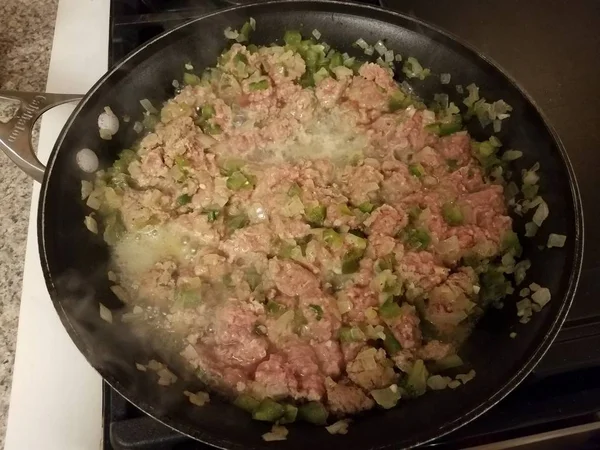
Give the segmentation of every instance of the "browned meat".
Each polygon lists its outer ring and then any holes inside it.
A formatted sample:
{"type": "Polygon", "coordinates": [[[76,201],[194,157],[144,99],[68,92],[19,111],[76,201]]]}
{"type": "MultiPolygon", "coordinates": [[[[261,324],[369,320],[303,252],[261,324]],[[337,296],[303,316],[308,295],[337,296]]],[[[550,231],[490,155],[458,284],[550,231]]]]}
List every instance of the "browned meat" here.
{"type": "Polygon", "coordinates": [[[327,393],[327,405],[334,414],[339,415],[353,414],[365,410],[371,409],[374,405],[374,401],[366,395],[360,388],[348,382],[343,382],[337,383],[328,377],[325,382],[327,393]]]}

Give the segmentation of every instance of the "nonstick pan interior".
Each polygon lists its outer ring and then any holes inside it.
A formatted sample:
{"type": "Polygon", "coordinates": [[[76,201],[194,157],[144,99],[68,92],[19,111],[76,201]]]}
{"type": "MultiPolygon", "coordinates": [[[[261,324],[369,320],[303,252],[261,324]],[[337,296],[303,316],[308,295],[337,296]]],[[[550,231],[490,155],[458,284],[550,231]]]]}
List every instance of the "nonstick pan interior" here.
{"type": "MultiPolygon", "coordinates": [[[[370,42],[385,38],[386,46],[405,56],[415,56],[435,73],[451,73],[452,84],[444,86],[433,76],[423,82],[411,82],[416,92],[428,100],[437,92],[446,92],[455,103],[462,102],[453,85],[476,83],[487,100],[504,99],[514,110],[498,136],[506,146],[525,152],[515,166],[516,173],[540,161],[542,178],[539,190],[550,207],[550,216],[534,240],[522,239],[525,255],[533,262],[527,278],[551,289],[553,299],[528,325],[519,325],[514,304],[517,294],[500,310],[491,309],[479,323],[460,354],[477,373],[475,380],[458,389],[432,392],[389,411],[376,411],[355,419],[347,436],[330,436],[324,429],[301,424],[293,425],[287,441],[277,443],[277,448],[295,449],[341,447],[353,449],[412,446],[445,434],[479,415],[503,397],[533,368],[556,334],[567,313],[577,281],[582,255],[582,221],[578,192],[568,160],[558,140],[526,95],[491,63],[447,35],[413,19],[375,8],[353,4],[296,1],[279,3],[270,2],[218,12],[174,30],[136,51],[98,82],[74,112],[58,140],[48,166],[40,200],[39,233],[42,264],[51,296],[60,316],[79,349],[112,386],[140,408],[183,433],[216,446],[241,449],[273,447],[260,439],[270,426],[250,420],[246,414],[213,396],[211,403],[201,408],[192,406],[182,394],[183,381],[169,388],[157,386],[155,377],[136,370],[134,364],[158,357],[149,344],[135,339],[125,327],[99,320],[98,301],[117,309],[120,303],[111,292],[106,278],[108,251],[101,238],[87,232],[82,219],[89,213],[81,200],[80,181],[87,176],[78,169],[74,156],[82,147],[95,150],[103,167],[110,165],[120,150],[131,145],[136,136],[131,124],[142,116],[141,98],[149,98],[156,106],[173,95],[172,79],[181,79],[184,63],[191,61],[196,69],[212,66],[227,43],[222,32],[227,26],[240,27],[251,15],[258,23],[251,41],[262,46],[279,41],[286,29],[301,29],[307,36],[316,27],[326,42],[355,56],[361,55],[351,44],[361,37],[370,42]],[[106,105],[120,117],[127,114],[132,118],[110,142],[99,138],[97,117],[106,105]],[[545,244],[549,232],[567,234],[567,244],[563,249],[539,250],[537,246],[545,244]],[[518,335],[514,340],[508,336],[513,330],[518,335]]],[[[471,130],[476,138],[488,137],[477,125],[471,130]]],[[[515,217],[517,230],[523,231],[524,220],[515,217]]]]}

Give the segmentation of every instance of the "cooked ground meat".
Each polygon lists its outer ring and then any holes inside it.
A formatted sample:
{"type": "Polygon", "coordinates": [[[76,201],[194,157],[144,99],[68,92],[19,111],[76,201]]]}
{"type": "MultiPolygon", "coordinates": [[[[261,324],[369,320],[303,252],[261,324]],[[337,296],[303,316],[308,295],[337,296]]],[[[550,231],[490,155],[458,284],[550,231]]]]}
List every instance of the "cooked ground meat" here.
{"type": "Polygon", "coordinates": [[[113,246],[112,268],[126,303],[157,309],[153,326],[168,328],[182,350],[181,355],[203,380],[229,395],[243,394],[282,401],[320,401],[335,415],[353,414],[374,407],[370,392],[402,382],[417,360],[435,361],[456,353],[451,333],[478,309],[479,276],[462,262],[469,257],[492,258],[500,254],[505,233],[511,230],[501,186],[486,179],[479,161],[473,156],[470,136],[462,130],[440,138],[434,128],[443,117],[417,103],[392,106],[401,90],[388,71],[376,64],[363,64],[357,72],[341,66],[320,80],[299,52],[290,47],[271,46],[251,50],[238,42],[221,56],[218,67],[187,85],[163,106],[155,126],[109,170],[98,174],[93,195],[101,198],[106,240],[113,246]],[[423,327],[436,328],[435,338],[423,327]]]}

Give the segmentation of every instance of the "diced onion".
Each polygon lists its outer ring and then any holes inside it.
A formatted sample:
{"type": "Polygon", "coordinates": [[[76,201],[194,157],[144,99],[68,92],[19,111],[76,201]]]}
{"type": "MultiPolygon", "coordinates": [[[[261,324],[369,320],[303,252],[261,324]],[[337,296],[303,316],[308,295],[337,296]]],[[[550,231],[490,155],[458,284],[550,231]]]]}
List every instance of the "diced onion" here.
{"type": "Polygon", "coordinates": [[[81,185],[81,199],[83,200],[87,199],[93,190],[93,183],[89,181],[85,180],[82,180],[81,185]]]}
{"type": "Polygon", "coordinates": [[[433,375],[428,378],[427,382],[427,386],[432,390],[441,390],[447,388],[449,383],[451,380],[451,378],[446,376],[437,375],[433,375]]]}
{"type": "Polygon", "coordinates": [[[367,42],[363,39],[361,38],[359,38],[355,43],[358,47],[364,50],[366,50],[369,46],[367,42]]]}
{"type": "Polygon", "coordinates": [[[527,297],[530,293],[530,289],[528,288],[523,288],[519,293],[520,296],[523,297],[527,297]]]}
{"type": "Polygon", "coordinates": [[[542,201],[536,210],[533,216],[532,221],[539,227],[540,227],[549,214],[549,208],[545,201],[542,201]]]}
{"type": "Polygon", "coordinates": [[[534,292],[535,292],[542,288],[541,287],[539,284],[535,283],[531,283],[529,286],[530,290],[534,292]]]}
{"type": "Polygon", "coordinates": [[[556,234],[551,232],[548,238],[547,247],[549,248],[556,247],[560,248],[564,247],[566,240],[566,235],[556,234]]]}
{"type": "Polygon", "coordinates": [[[139,363],[135,363],[136,368],[140,371],[145,372],[147,371],[147,369],[145,365],[139,363]]]}
{"type": "Polygon", "coordinates": [[[456,379],[462,382],[462,384],[465,384],[470,381],[476,376],[476,372],[472,369],[466,374],[460,374],[456,375],[456,379]]]}
{"type": "Polygon", "coordinates": [[[135,132],[139,134],[140,133],[143,131],[143,125],[141,122],[137,121],[134,124],[133,129],[135,132]]]}
{"type": "Polygon", "coordinates": [[[207,403],[208,403],[210,399],[209,394],[205,392],[199,391],[197,393],[193,393],[189,391],[184,391],[183,394],[189,399],[190,403],[191,403],[197,406],[203,406],[207,403]]]}
{"type": "Polygon", "coordinates": [[[340,420],[336,422],[331,425],[326,427],[326,429],[329,433],[333,435],[338,434],[344,435],[348,433],[348,429],[350,421],[349,419],[343,419],[345,420],[340,420]]]}
{"type": "Polygon", "coordinates": [[[364,52],[366,55],[371,56],[374,54],[374,49],[371,45],[364,50],[364,52]]]}
{"type": "Polygon", "coordinates": [[[448,388],[453,389],[455,389],[461,386],[461,382],[457,380],[453,380],[448,383],[448,388]]]}
{"type": "Polygon", "coordinates": [[[383,42],[380,40],[376,42],[374,46],[374,50],[380,55],[384,55],[387,51],[387,49],[383,42]]]}
{"type": "Polygon", "coordinates": [[[337,300],[337,305],[339,310],[341,314],[344,314],[352,310],[353,305],[352,304],[348,299],[341,299],[337,300]]]}
{"type": "Polygon", "coordinates": [[[390,409],[396,406],[397,402],[401,398],[401,394],[396,385],[392,385],[387,388],[372,390],[370,393],[376,403],[385,409],[390,409]]]}
{"type": "Polygon", "coordinates": [[[502,156],[502,160],[505,161],[513,161],[518,159],[522,157],[523,154],[522,151],[514,150],[506,150],[502,156]]]}
{"type": "Polygon", "coordinates": [[[158,111],[152,104],[148,99],[145,98],[139,101],[141,105],[145,110],[147,112],[150,114],[156,114],[159,112],[158,111]]]}
{"type": "Polygon", "coordinates": [[[273,425],[271,431],[262,435],[263,440],[268,442],[275,441],[281,441],[286,440],[289,432],[287,428],[283,426],[277,425],[273,425]]]}
{"type": "Polygon", "coordinates": [[[449,84],[451,80],[451,74],[447,73],[442,73],[440,76],[440,80],[441,84],[449,84]]]}
{"type": "Polygon", "coordinates": [[[512,339],[516,338],[517,334],[516,332],[511,332],[509,335],[510,338],[512,339]]]}
{"type": "Polygon", "coordinates": [[[128,295],[124,288],[119,285],[114,285],[110,288],[117,298],[125,303],[127,303],[128,299],[128,295]]]}
{"type": "Polygon", "coordinates": [[[101,318],[105,321],[112,324],[113,323],[113,319],[111,310],[101,303],[99,303],[99,313],[101,318]]]}
{"type": "Polygon", "coordinates": [[[393,50],[387,50],[384,54],[384,60],[386,63],[390,63],[394,61],[394,54],[393,50]]]}
{"type": "Polygon", "coordinates": [[[315,29],[312,31],[312,35],[316,38],[315,39],[319,40],[321,37],[322,36],[319,30],[315,29]]]}
{"type": "Polygon", "coordinates": [[[402,57],[401,54],[395,54],[395,58],[394,56],[395,61],[400,62],[402,61],[402,57]]]}
{"type": "Polygon", "coordinates": [[[227,27],[224,31],[224,36],[228,39],[235,39],[239,37],[239,33],[237,30],[233,30],[231,27],[227,27]]]}
{"type": "Polygon", "coordinates": [[[172,373],[169,369],[164,366],[159,370],[157,372],[158,377],[159,375],[158,384],[162,386],[167,386],[176,382],[177,380],[177,376],[172,373]]]}
{"type": "Polygon", "coordinates": [[[514,199],[517,194],[519,193],[519,189],[516,183],[511,181],[506,187],[505,190],[505,194],[508,200],[513,199],[514,199]]]}
{"type": "Polygon", "coordinates": [[[256,30],[256,20],[252,17],[250,17],[249,20],[250,28],[251,26],[252,30],[256,30]]]}
{"type": "Polygon", "coordinates": [[[464,89],[462,85],[458,84],[460,85],[456,85],[455,88],[457,92],[457,93],[462,94],[464,93],[464,89]]]}
{"type": "Polygon", "coordinates": [[[527,269],[528,271],[531,266],[531,261],[526,259],[525,259],[516,264],[515,267],[514,274],[515,282],[518,286],[520,284],[525,280],[527,269]]]}
{"type": "Polygon", "coordinates": [[[497,119],[496,119],[492,121],[493,126],[493,130],[495,133],[499,133],[500,132],[502,128],[502,124],[501,120],[497,119]]]}
{"type": "Polygon", "coordinates": [[[93,215],[89,215],[84,218],[84,223],[87,229],[91,232],[95,234],[99,233],[98,232],[98,226],[96,220],[91,216],[93,215]]]}
{"type": "Polygon", "coordinates": [[[531,299],[538,305],[542,308],[551,300],[551,294],[548,288],[540,288],[535,292],[531,295],[531,299]]]}

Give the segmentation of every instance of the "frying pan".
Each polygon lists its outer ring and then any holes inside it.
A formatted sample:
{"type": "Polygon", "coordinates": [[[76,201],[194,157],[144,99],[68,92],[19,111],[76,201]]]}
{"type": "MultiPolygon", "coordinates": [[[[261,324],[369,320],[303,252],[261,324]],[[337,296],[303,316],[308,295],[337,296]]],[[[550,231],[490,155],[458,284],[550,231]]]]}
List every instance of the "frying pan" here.
{"type": "MultiPolygon", "coordinates": [[[[128,147],[137,137],[131,126],[122,123],[119,133],[110,141],[100,140],[96,118],[107,104],[119,116],[141,117],[140,99],[147,98],[157,105],[173,95],[172,80],[181,78],[183,64],[191,60],[197,69],[213,65],[226,43],[222,30],[228,26],[239,27],[252,16],[258,25],[251,41],[264,46],[279,40],[286,29],[320,30],[326,42],[359,57],[351,43],[361,37],[370,42],[385,38],[387,47],[405,55],[415,56],[435,73],[451,73],[452,85],[441,86],[434,76],[412,86],[425,100],[444,90],[457,105],[461,100],[453,86],[477,83],[486,99],[503,99],[514,108],[498,136],[507,147],[523,150],[524,156],[515,163],[515,174],[539,161],[541,165],[540,191],[552,212],[535,239],[523,239],[525,256],[533,262],[527,278],[551,289],[552,301],[526,325],[519,324],[514,304],[518,294],[506,300],[504,309],[492,309],[480,320],[459,354],[478,373],[474,380],[459,389],[432,392],[387,411],[373,411],[355,419],[346,436],[330,436],[324,429],[294,423],[287,441],[277,443],[277,448],[294,449],[342,447],[352,449],[413,447],[449,433],[487,411],[521,382],[549,348],[566,316],[577,285],[583,253],[583,226],[580,196],[570,162],[560,140],[532,100],[506,73],[484,56],[447,33],[418,20],[380,8],[344,2],[291,1],[263,3],[234,7],[201,17],[164,34],[135,51],[98,81],[80,102],[59,135],[45,171],[30,149],[27,130],[35,118],[52,104],[73,99],[65,96],[4,92],[1,96],[21,99],[22,105],[14,120],[0,128],[2,147],[14,161],[42,184],[38,213],[39,253],[47,286],[57,312],[78,349],[113,388],[148,414],[184,434],[221,448],[246,449],[273,447],[260,439],[270,426],[251,420],[248,415],[214,396],[209,404],[201,408],[192,406],[182,394],[184,376],[173,387],[157,387],[155,377],[135,369],[134,363],[161,357],[150,344],[135,337],[125,325],[100,320],[98,301],[115,310],[123,306],[110,290],[106,275],[109,252],[101,238],[88,232],[82,220],[89,213],[81,199],[80,180],[93,178],[76,164],[76,155],[82,147],[94,150],[102,168],[111,165],[121,149],[128,147]],[[568,235],[565,248],[540,250],[550,232],[568,235]],[[517,332],[515,340],[508,334],[517,332]]],[[[486,137],[477,124],[470,130],[476,139],[486,137]]],[[[522,232],[524,219],[514,216],[516,229],[522,232]]]]}

